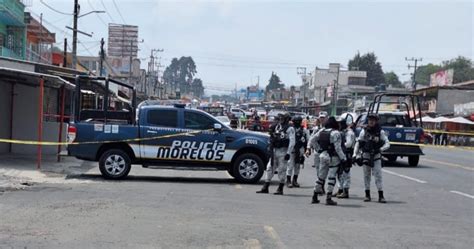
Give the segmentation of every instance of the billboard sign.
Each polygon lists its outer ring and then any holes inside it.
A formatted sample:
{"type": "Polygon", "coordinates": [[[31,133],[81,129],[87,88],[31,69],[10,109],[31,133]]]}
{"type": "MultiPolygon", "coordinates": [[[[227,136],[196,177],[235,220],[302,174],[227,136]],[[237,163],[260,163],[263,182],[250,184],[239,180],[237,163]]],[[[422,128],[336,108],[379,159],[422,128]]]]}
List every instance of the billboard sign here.
{"type": "Polygon", "coordinates": [[[454,71],[453,69],[450,69],[446,70],[442,70],[430,75],[430,87],[435,86],[448,86],[453,84],[453,79],[454,71]]]}

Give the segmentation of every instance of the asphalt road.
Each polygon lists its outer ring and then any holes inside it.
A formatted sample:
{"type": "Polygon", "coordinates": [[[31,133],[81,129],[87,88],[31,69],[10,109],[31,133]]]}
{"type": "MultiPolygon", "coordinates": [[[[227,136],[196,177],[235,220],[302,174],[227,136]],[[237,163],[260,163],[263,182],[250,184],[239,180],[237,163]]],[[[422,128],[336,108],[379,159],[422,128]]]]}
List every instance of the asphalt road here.
{"type": "MultiPolygon", "coordinates": [[[[340,200],[337,207],[310,204],[314,179],[314,169],[308,165],[303,169],[301,179],[302,189],[285,189],[285,196],[263,195],[254,194],[261,186],[236,184],[225,172],[179,171],[145,169],[138,166],[132,169],[130,178],[123,181],[105,181],[99,176],[97,168],[73,181],[55,184],[38,184],[21,191],[7,192],[0,195],[0,248],[444,248],[472,248],[474,235],[474,151],[443,148],[427,148],[425,157],[420,162],[419,168],[409,167],[405,158],[384,167],[384,182],[388,204],[363,203],[363,191],[362,170],[358,167],[353,168],[351,199],[340,200]]],[[[276,189],[275,184],[271,188],[272,193],[276,189]]]]}

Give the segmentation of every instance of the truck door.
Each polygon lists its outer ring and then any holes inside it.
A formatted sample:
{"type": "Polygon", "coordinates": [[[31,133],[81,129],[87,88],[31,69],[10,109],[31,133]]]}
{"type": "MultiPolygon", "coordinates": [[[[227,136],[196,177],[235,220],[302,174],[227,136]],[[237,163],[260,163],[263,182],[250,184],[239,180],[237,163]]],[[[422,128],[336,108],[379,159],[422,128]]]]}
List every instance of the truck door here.
{"type": "Polygon", "coordinates": [[[195,135],[189,137],[184,140],[175,142],[176,145],[180,145],[183,150],[181,154],[186,160],[193,161],[199,163],[210,163],[227,162],[231,160],[228,148],[226,142],[232,142],[233,139],[228,129],[223,126],[221,131],[214,130],[214,126],[216,123],[221,124],[210,116],[201,112],[190,110],[184,110],[184,128],[193,131],[195,135]],[[183,152],[187,155],[183,156],[183,152]]]}
{"type": "Polygon", "coordinates": [[[140,154],[142,159],[150,160],[165,161],[170,158],[170,151],[169,149],[176,134],[183,132],[179,127],[178,119],[179,109],[149,109],[139,118],[142,120],[140,128],[140,132],[142,140],[140,143],[140,154]]]}

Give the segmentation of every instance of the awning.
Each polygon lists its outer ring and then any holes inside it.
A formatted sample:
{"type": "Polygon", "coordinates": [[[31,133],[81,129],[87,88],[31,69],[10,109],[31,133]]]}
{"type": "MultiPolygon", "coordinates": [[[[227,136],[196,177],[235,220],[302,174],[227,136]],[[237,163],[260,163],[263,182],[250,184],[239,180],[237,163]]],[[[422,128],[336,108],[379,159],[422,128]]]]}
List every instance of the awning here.
{"type": "Polygon", "coordinates": [[[467,124],[474,125],[474,122],[471,121],[462,117],[454,117],[456,118],[452,118],[447,122],[450,122],[460,124],[467,124]]]}
{"type": "Polygon", "coordinates": [[[439,117],[438,117],[432,120],[434,121],[431,122],[439,123],[444,122],[448,122],[451,120],[445,117],[441,116],[439,117]]]}

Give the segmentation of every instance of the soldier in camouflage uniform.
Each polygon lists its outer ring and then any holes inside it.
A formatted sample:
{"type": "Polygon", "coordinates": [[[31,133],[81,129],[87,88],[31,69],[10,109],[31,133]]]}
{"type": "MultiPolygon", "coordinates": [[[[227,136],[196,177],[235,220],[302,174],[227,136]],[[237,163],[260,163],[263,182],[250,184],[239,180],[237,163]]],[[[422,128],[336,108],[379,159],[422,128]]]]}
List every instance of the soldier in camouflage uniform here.
{"type": "Polygon", "coordinates": [[[383,193],[382,170],[382,155],[380,153],[390,148],[390,142],[378,123],[378,115],[373,113],[368,115],[368,125],[360,133],[356,143],[353,156],[358,163],[358,164],[363,166],[365,190],[365,202],[371,201],[370,191],[371,179],[371,174],[373,174],[375,178],[375,183],[378,190],[379,198],[379,203],[386,203],[383,193]]]}
{"type": "Polygon", "coordinates": [[[302,126],[302,120],[303,120],[301,116],[295,116],[292,120],[295,131],[295,142],[294,151],[291,153],[290,160],[288,163],[287,174],[287,187],[289,188],[296,187],[300,187],[297,181],[300,170],[304,163],[304,157],[305,149],[307,145],[310,135],[308,130],[302,126]],[[293,180],[291,180],[292,174],[293,176],[293,180]]]}
{"type": "Polygon", "coordinates": [[[279,195],[283,195],[283,188],[285,183],[287,166],[294,148],[295,144],[295,132],[293,127],[289,123],[291,118],[289,113],[284,113],[280,118],[279,122],[270,132],[270,145],[272,149],[272,158],[271,163],[268,164],[265,173],[265,182],[261,190],[256,193],[269,193],[268,189],[271,181],[275,173],[275,169],[277,171],[280,183],[277,190],[274,194],[279,195]]]}
{"type": "Polygon", "coordinates": [[[337,203],[331,199],[333,190],[336,183],[336,177],[339,165],[346,162],[346,156],[342,150],[341,145],[341,135],[339,131],[339,125],[334,117],[330,117],[326,123],[325,128],[320,130],[312,139],[319,143],[320,149],[319,151],[320,155],[319,175],[314,189],[314,193],[312,199],[312,203],[319,203],[318,195],[323,193],[323,187],[327,177],[328,180],[328,184],[326,201],[326,205],[337,205],[337,203]]]}

